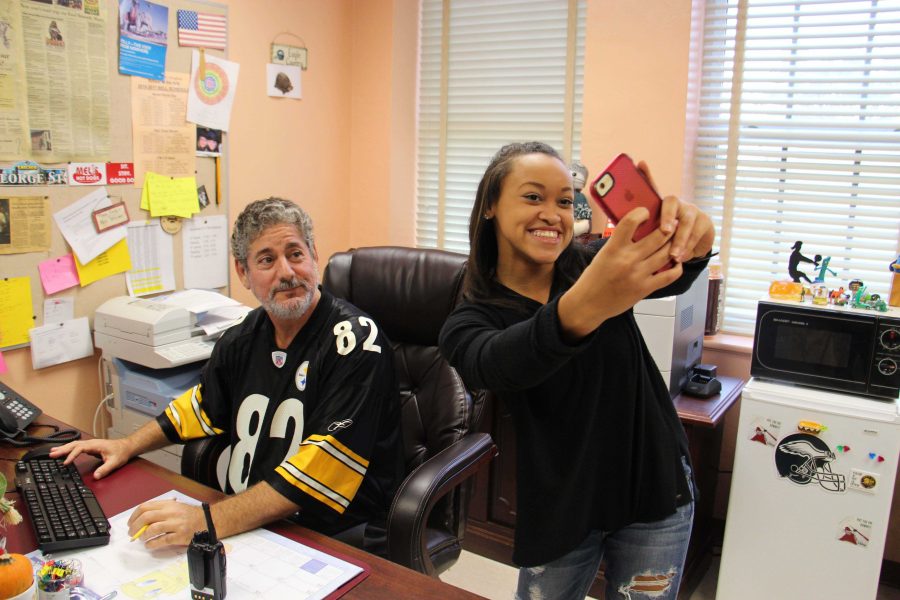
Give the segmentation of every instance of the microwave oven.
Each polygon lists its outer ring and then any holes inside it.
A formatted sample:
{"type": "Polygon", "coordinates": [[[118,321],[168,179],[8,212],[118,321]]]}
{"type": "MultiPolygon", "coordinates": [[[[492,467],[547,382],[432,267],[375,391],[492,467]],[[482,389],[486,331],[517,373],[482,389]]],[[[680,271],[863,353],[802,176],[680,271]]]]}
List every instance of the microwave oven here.
{"type": "Polygon", "coordinates": [[[892,310],[886,313],[841,307],[810,305],[763,300],[758,304],[755,334],[751,365],[751,375],[758,378],[817,387],[829,390],[886,399],[896,399],[900,393],[900,311],[892,310]]]}

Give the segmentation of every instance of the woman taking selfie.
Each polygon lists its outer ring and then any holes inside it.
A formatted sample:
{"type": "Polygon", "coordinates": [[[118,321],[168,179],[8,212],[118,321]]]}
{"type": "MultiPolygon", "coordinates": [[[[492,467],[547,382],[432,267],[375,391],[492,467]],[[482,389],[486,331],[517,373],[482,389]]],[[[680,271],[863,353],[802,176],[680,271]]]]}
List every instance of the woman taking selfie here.
{"type": "Polygon", "coordinates": [[[470,247],[463,302],[448,319],[441,334],[441,350],[470,387],[491,389],[512,412],[517,436],[517,524],[513,559],[520,567],[517,598],[585,598],[604,557],[608,600],[652,592],[655,598],[676,598],[693,518],[693,491],[686,438],[665,384],[644,343],[630,309],[643,298],[677,294],[687,290],[706,265],[715,236],[710,218],[692,205],[669,195],[663,200],[659,227],[638,242],[631,241],[636,228],[650,215],[643,207],[629,212],[598,252],[572,243],[574,187],[570,171],[554,149],[540,142],[507,144],[492,159],[479,185],[469,225],[470,247]]]}

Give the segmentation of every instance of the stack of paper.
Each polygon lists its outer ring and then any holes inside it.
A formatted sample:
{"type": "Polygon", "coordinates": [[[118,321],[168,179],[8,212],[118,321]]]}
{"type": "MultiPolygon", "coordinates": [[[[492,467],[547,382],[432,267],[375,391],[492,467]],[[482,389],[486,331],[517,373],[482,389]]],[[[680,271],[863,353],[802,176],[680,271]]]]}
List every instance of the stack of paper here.
{"type": "Polygon", "coordinates": [[[197,316],[198,324],[209,338],[217,337],[230,327],[242,321],[246,314],[252,309],[227,296],[213,291],[192,289],[177,292],[157,299],[170,305],[181,306],[197,316]]]}

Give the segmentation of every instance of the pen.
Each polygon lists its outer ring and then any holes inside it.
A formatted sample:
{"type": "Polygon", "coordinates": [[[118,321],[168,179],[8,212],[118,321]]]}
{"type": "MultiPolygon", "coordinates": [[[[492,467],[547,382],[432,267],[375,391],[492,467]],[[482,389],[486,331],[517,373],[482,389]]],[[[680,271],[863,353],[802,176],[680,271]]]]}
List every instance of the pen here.
{"type": "Polygon", "coordinates": [[[147,530],[148,526],[149,525],[145,525],[137,531],[131,539],[132,542],[136,540],[147,530]]]}
{"type": "Polygon", "coordinates": [[[219,205],[221,200],[221,174],[220,157],[216,156],[215,159],[216,190],[216,205],[219,205]]]}

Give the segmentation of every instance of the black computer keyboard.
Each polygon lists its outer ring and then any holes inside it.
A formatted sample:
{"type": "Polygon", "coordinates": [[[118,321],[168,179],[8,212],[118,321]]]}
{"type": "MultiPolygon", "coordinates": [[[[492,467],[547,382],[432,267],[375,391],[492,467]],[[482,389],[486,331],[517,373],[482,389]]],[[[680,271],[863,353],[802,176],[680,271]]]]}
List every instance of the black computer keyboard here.
{"type": "Polygon", "coordinates": [[[108,519],[92,491],[85,486],[74,464],[64,465],[62,460],[44,457],[16,462],[15,481],[21,497],[30,515],[39,549],[46,553],[108,544],[110,539],[108,519]]]}

